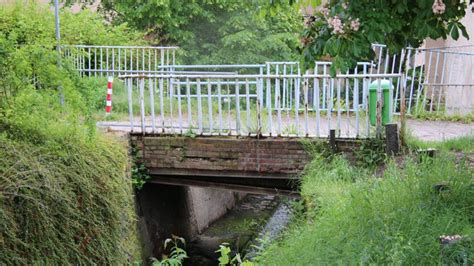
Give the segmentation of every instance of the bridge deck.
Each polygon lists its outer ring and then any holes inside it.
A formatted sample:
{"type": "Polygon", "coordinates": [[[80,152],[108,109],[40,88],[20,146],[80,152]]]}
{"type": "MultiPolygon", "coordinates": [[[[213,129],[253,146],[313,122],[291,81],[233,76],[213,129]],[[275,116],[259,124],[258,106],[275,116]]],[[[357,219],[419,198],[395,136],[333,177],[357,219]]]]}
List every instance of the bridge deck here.
{"type": "MultiPolygon", "coordinates": [[[[422,140],[431,141],[437,141],[469,135],[474,135],[474,123],[467,123],[444,121],[427,121],[407,119],[407,127],[412,135],[422,140]]],[[[294,118],[289,118],[285,117],[282,121],[282,136],[287,137],[304,137],[304,125],[300,124],[300,128],[298,132],[294,126],[294,118]]],[[[131,132],[130,122],[118,121],[102,121],[97,123],[98,126],[114,132],[131,132]]],[[[310,137],[317,137],[326,138],[329,125],[328,119],[323,117],[320,121],[320,133],[318,137],[316,130],[316,124],[313,117],[313,119],[308,120],[308,131],[310,137]]],[[[341,120],[340,129],[341,127],[339,138],[353,138],[357,137],[355,133],[355,118],[351,117],[350,119],[341,120]]],[[[180,130],[177,121],[173,121],[175,127],[171,128],[169,125],[165,130],[165,133],[178,134],[190,134],[185,130],[180,130]]],[[[139,117],[135,122],[135,126],[132,132],[141,132],[139,117]]],[[[146,130],[147,133],[152,133],[151,123],[148,119],[146,130]]],[[[228,131],[223,130],[220,134],[217,130],[213,135],[229,135],[228,131]]],[[[331,129],[336,129],[337,121],[333,117],[331,129]]],[[[359,136],[364,137],[367,133],[361,128],[359,136]]],[[[241,131],[242,136],[248,135],[244,127],[241,131]]],[[[275,127],[272,135],[277,137],[277,131],[275,127]]],[[[162,129],[158,128],[155,133],[163,133],[162,129]]],[[[237,135],[235,128],[230,135],[237,135]]],[[[183,128],[187,127],[186,121],[184,121],[183,128]]],[[[167,126],[170,120],[166,118],[167,126]]],[[[276,121],[276,117],[272,118],[276,121]]]]}
{"type": "MultiPolygon", "coordinates": [[[[261,138],[226,136],[198,136],[194,137],[160,134],[151,134],[143,135],[139,132],[131,135],[131,143],[142,151],[139,154],[153,178],[148,182],[178,185],[187,185],[224,188],[253,193],[274,194],[297,196],[297,183],[298,176],[310,160],[310,156],[300,138],[277,137],[261,138]]],[[[408,125],[414,135],[424,140],[439,140],[462,136],[474,133],[474,123],[468,124],[453,122],[408,120],[408,125]]],[[[106,126],[111,130],[123,134],[130,132],[129,122],[100,122],[99,126],[106,126]]],[[[360,141],[349,139],[337,139],[337,148],[342,151],[353,151],[360,141]]]]}

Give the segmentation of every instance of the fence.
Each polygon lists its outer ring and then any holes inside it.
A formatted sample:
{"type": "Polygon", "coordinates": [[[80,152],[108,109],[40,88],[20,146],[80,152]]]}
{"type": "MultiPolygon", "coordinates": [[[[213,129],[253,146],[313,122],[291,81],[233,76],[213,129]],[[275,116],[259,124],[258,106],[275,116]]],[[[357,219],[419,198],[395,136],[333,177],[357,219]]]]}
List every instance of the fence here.
{"type": "Polygon", "coordinates": [[[424,113],[451,114],[465,114],[474,111],[474,46],[450,47],[423,49],[406,48],[402,50],[400,54],[390,55],[384,45],[373,45],[377,55],[368,72],[371,73],[403,73],[407,76],[403,85],[399,79],[396,80],[393,111],[399,114],[401,102],[400,103],[401,88],[405,88],[407,112],[408,115],[416,115],[424,113]]]}
{"type": "Polygon", "coordinates": [[[401,77],[401,74],[349,74],[339,75],[333,78],[328,75],[314,74],[209,74],[205,75],[179,74],[160,74],[156,75],[124,75],[119,77],[124,81],[128,94],[130,130],[138,132],[182,134],[251,136],[259,135],[268,136],[306,136],[323,137],[328,135],[331,129],[336,129],[338,137],[361,137],[370,136],[374,129],[369,122],[368,109],[360,105],[363,91],[367,91],[371,80],[387,79],[392,81],[401,77]],[[283,98],[284,84],[288,84],[289,95],[283,98]],[[285,104],[285,100],[291,97],[293,100],[291,106],[285,104]],[[314,98],[310,102],[310,94],[314,98]]]}
{"type": "Polygon", "coordinates": [[[174,65],[176,58],[176,51],[179,47],[155,47],[133,46],[102,46],[80,45],[70,45],[68,46],[62,46],[61,51],[64,58],[69,61],[78,72],[83,76],[116,76],[125,74],[144,73],[150,74],[162,72],[163,66],[174,65]]]}
{"type": "Polygon", "coordinates": [[[374,44],[373,49],[376,56],[372,62],[359,62],[354,68],[333,78],[328,76],[331,62],[315,62],[315,67],[303,72],[298,62],[267,62],[263,64],[228,65],[176,65],[176,47],[96,46],[77,45],[62,47],[63,56],[84,76],[120,76],[126,81],[128,90],[132,92],[129,105],[131,128],[137,131],[136,124],[143,131],[197,132],[201,134],[227,134],[240,135],[257,134],[280,135],[305,135],[324,136],[331,127],[335,128],[340,136],[368,136],[371,132],[370,124],[360,121],[367,118],[369,85],[375,80],[387,79],[394,87],[391,97],[392,112],[399,116],[403,100],[406,115],[467,113],[474,110],[474,52],[470,51],[471,46],[452,48],[415,49],[405,48],[398,54],[391,55],[384,45],[374,44]],[[139,102],[134,102],[145,88],[154,93],[142,97],[150,104],[143,104],[143,120],[136,118],[133,109],[141,108],[139,102]],[[154,112],[155,107],[160,112],[157,117],[154,112]],[[227,105],[227,115],[223,114],[227,105]]]}
{"type": "Polygon", "coordinates": [[[410,76],[409,93],[407,109],[408,114],[424,112],[432,113],[459,114],[464,114],[474,110],[474,52],[464,52],[460,50],[468,47],[453,48],[446,49],[410,49],[412,56],[411,68],[406,74],[410,76]]]}

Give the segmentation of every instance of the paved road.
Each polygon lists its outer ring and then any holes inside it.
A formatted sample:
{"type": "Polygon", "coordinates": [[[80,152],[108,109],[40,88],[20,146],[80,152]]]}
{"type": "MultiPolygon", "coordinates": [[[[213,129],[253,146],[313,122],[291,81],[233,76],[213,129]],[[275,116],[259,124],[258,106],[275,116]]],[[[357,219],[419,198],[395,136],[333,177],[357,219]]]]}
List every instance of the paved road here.
{"type": "Polygon", "coordinates": [[[436,121],[431,121],[409,120],[407,123],[409,129],[413,135],[420,139],[433,141],[449,139],[467,135],[474,135],[474,123],[467,124],[463,123],[456,122],[436,121]]]}

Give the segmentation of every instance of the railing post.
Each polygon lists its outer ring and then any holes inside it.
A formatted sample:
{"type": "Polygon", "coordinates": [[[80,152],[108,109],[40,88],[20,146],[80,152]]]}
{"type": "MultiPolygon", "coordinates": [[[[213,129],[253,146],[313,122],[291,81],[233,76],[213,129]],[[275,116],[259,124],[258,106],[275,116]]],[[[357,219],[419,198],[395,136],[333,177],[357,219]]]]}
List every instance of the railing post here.
{"type": "Polygon", "coordinates": [[[236,79],[235,86],[235,97],[236,115],[236,132],[239,137],[241,134],[240,129],[241,131],[241,125],[240,106],[240,88],[239,81],[240,80],[236,79]]]}
{"type": "Polygon", "coordinates": [[[132,78],[127,78],[126,81],[128,96],[129,118],[130,120],[130,127],[132,133],[134,130],[134,122],[133,111],[132,92],[133,81],[132,78]]]}
{"type": "Polygon", "coordinates": [[[260,78],[258,80],[259,88],[256,90],[260,92],[259,95],[258,99],[260,102],[260,107],[263,107],[264,100],[263,93],[264,82],[263,77],[263,68],[264,67],[260,66],[259,71],[260,78]]]}
{"type": "Polygon", "coordinates": [[[382,92],[381,83],[381,79],[379,78],[377,82],[378,82],[377,89],[377,95],[376,114],[376,136],[377,138],[381,138],[382,132],[382,113],[384,102],[382,92]]]}
{"type": "Polygon", "coordinates": [[[211,136],[212,134],[214,129],[213,128],[213,117],[212,98],[212,86],[211,81],[209,78],[207,81],[208,84],[207,85],[208,98],[207,96],[208,102],[208,114],[209,128],[209,132],[211,136]]]}
{"type": "Polygon", "coordinates": [[[201,83],[200,79],[197,79],[197,91],[198,117],[198,124],[199,134],[201,135],[203,134],[202,115],[202,107],[201,90],[201,83]]]}
{"type": "Polygon", "coordinates": [[[140,79],[139,88],[139,100],[140,106],[141,124],[142,134],[144,135],[146,132],[145,111],[144,92],[144,87],[145,79],[143,78],[140,79]]]}
{"type": "MultiPolygon", "coordinates": [[[[400,139],[401,145],[404,145],[405,143],[406,124],[405,115],[406,104],[405,101],[405,89],[406,89],[405,85],[404,85],[401,87],[400,94],[400,102],[401,100],[400,109],[400,120],[401,124],[400,133],[400,139]]],[[[407,84],[405,82],[406,77],[405,74],[402,74],[401,81],[402,79],[402,84],[407,84]]]]}
{"type": "Polygon", "coordinates": [[[156,129],[156,125],[155,108],[155,104],[154,99],[156,84],[156,79],[149,78],[149,85],[150,103],[150,108],[152,123],[152,132],[155,133],[156,129]]]}
{"type": "Polygon", "coordinates": [[[320,113],[320,93],[319,78],[315,78],[314,81],[314,85],[316,88],[315,106],[316,118],[316,137],[320,137],[320,122],[321,118],[320,113]]]}
{"type": "Polygon", "coordinates": [[[332,129],[331,129],[329,133],[329,142],[330,148],[333,154],[337,153],[336,135],[336,130],[332,129]]]}
{"type": "Polygon", "coordinates": [[[398,129],[398,125],[395,123],[391,123],[393,124],[389,124],[385,125],[386,141],[386,150],[387,154],[392,156],[395,155],[399,154],[400,150],[399,140],[398,129]]]}
{"type": "MultiPolygon", "coordinates": [[[[263,91],[261,91],[257,90],[257,97],[258,99],[262,98],[262,100],[257,100],[256,106],[257,110],[257,130],[256,134],[257,138],[260,138],[262,131],[261,112],[262,107],[263,103],[263,95],[262,97],[263,91]]],[[[263,83],[263,79],[261,79],[262,81],[263,83]]]]}
{"type": "MultiPolygon", "coordinates": [[[[250,88],[249,81],[247,78],[245,81],[246,99],[246,124],[249,137],[251,133],[251,123],[250,104],[250,88]]],[[[257,100],[258,102],[258,99],[257,100]]]]}
{"type": "Polygon", "coordinates": [[[192,109],[191,94],[190,96],[191,91],[190,86],[190,82],[189,78],[186,78],[186,89],[187,103],[188,121],[188,130],[192,130],[192,109]]]}
{"type": "MultiPolygon", "coordinates": [[[[223,126],[222,111],[222,94],[221,85],[221,81],[222,80],[218,79],[217,90],[218,88],[218,110],[219,128],[219,135],[223,134],[222,133],[223,126]]],[[[257,101],[258,103],[258,100],[257,101]]]]}

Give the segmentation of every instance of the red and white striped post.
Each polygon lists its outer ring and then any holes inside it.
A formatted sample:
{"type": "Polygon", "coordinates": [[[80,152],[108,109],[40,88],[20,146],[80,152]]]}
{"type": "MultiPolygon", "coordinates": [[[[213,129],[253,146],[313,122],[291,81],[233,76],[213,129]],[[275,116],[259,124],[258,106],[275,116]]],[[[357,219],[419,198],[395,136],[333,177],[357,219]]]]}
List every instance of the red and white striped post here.
{"type": "Polygon", "coordinates": [[[106,111],[106,115],[110,115],[112,107],[112,91],[113,77],[108,77],[107,90],[106,102],[106,106],[105,111],[106,111]]]}

